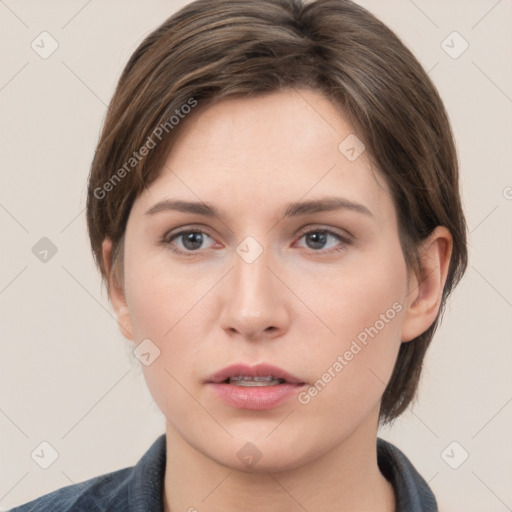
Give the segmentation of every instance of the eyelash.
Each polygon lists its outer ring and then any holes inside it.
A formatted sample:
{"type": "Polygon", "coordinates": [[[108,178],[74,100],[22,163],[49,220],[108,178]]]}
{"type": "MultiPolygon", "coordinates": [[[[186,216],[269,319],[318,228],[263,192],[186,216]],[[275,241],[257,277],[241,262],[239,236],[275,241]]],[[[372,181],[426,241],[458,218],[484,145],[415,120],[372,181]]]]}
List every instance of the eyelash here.
{"type": "MultiPolygon", "coordinates": [[[[161,244],[167,247],[176,254],[188,257],[192,257],[199,254],[201,250],[191,251],[183,251],[172,246],[172,242],[179,237],[189,233],[204,234],[213,239],[213,237],[206,231],[202,229],[185,229],[174,233],[170,232],[166,233],[160,240],[161,244]]],[[[311,249],[311,251],[317,254],[324,255],[339,252],[344,250],[346,245],[350,245],[353,243],[351,239],[327,228],[316,228],[300,233],[298,240],[311,233],[320,233],[330,235],[337,239],[341,242],[341,246],[333,249],[323,250],[317,250],[311,249]]]]}

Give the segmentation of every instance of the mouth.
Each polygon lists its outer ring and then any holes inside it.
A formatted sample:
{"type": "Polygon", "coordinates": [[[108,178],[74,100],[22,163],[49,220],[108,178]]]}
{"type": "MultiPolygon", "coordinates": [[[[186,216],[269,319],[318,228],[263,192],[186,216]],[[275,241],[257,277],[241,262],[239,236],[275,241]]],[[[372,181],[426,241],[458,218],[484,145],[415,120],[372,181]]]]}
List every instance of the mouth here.
{"type": "Polygon", "coordinates": [[[211,376],[206,383],[221,384],[228,384],[237,386],[250,387],[274,386],[282,384],[289,384],[302,385],[306,383],[277,366],[265,364],[259,364],[255,366],[251,366],[240,364],[236,364],[225,368],[211,376]]]}
{"type": "Polygon", "coordinates": [[[214,374],[205,382],[219,399],[227,405],[238,409],[261,410],[274,408],[293,397],[306,383],[300,379],[275,366],[264,364],[252,366],[238,364],[230,366],[214,374]]]}
{"type": "Polygon", "coordinates": [[[253,387],[272,386],[281,384],[287,382],[283,379],[271,376],[253,377],[240,375],[235,377],[231,377],[223,382],[224,383],[238,386],[247,387],[253,387]]]}

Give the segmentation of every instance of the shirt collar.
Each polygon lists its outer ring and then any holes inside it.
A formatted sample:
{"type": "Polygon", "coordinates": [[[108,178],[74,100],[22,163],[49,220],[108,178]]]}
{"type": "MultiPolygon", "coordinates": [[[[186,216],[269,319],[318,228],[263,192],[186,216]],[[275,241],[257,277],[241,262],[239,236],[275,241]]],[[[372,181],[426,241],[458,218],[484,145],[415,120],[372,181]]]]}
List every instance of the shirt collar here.
{"type": "MultiPolygon", "coordinates": [[[[438,512],[436,501],[431,489],[404,454],[392,444],[378,437],[377,442],[377,455],[380,471],[393,487],[396,501],[396,512],[438,512]]],[[[166,437],[163,433],[152,445],[139,461],[130,477],[128,496],[133,512],[148,512],[163,511],[163,499],[166,458],[166,437]]]]}
{"type": "Polygon", "coordinates": [[[392,485],[395,493],[396,505],[396,512],[438,512],[437,504],[434,496],[430,488],[427,483],[417,471],[406,456],[396,447],[390,443],[378,438],[377,441],[377,454],[379,469],[384,476],[392,485]]]}

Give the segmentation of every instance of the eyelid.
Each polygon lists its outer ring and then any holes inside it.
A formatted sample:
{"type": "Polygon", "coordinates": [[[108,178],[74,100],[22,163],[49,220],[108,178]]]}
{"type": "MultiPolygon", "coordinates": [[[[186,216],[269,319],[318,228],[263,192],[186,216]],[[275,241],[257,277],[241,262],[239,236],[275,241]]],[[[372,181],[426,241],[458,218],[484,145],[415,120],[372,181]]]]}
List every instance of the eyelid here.
{"type": "Polygon", "coordinates": [[[177,235],[181,235],[184,232],[199,232],[203,233],[207,235],[213,239],[215,238],[211,230],[207,226],[200,224],[191,224],[189,225],[183,225],[166,231],[160,238],[162,242],[168,241],[177,235]]]}
{"type": "Polygon", "coordinates": [[[353,243],[354,239],[353,235],[347,231],[340,228],[336,228],[320,224],[315,224],[313,225],[309,225],[305,227],[300,229],[295,236],[301,237],[308,233],[312,231],[325,232],[332,234],[344,241],[348,243],[353,243]]]}

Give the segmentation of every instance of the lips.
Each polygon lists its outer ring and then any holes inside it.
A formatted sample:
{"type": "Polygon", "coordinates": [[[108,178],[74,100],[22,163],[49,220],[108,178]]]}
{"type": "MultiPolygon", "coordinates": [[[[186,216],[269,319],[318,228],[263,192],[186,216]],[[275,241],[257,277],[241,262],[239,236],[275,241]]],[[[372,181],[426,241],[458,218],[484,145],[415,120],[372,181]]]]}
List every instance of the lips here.
{"type": "Polygon", "coordinates": [[[251,366],[240,364],[235,364],[223,369],[210,377],[205,383],[215,396],[231,408],[251,410],[262,410],[273,409],[287,402],[299,393],[305,384],[302,380],[278,367],[266,364],[251,366]]]}
{"type": "Polygon", "coordinates": [[[207,383],[219,384],[224,383],[243,385],[252,381],[256,385],[275,385],[276,381],[280,384],[290,384],[303,385],[303,381],[280,368],[269,364],[262,364],[251,366],[240,364],[236,364],[225,368],[211,376],[207,381],[207,383]]]}

